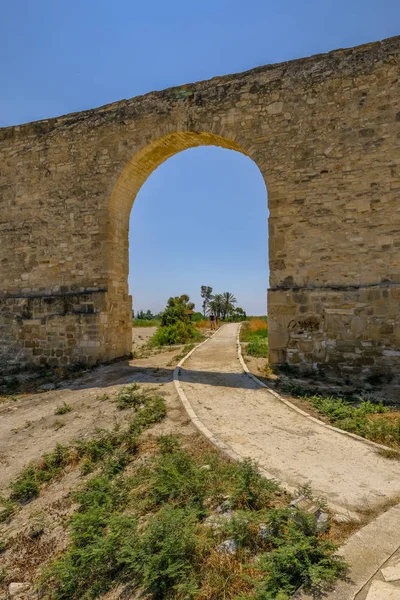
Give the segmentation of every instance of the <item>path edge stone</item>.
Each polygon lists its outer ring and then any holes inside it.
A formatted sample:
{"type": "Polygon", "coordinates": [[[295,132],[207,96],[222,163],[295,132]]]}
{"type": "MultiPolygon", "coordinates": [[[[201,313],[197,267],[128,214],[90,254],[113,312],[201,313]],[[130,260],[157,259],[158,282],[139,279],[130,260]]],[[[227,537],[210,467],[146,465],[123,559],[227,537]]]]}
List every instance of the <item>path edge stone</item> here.
{"type": "MultiPolygon", "coordinates": [[[[197,415],[189,401],[181,385],[179,377],[181,368],[187,359],[199,348],[205,344],[215,336],[225,326],[223,325],[211,336],[202,342],[196,345],[177,365],[173,373],[173,380],[177,393],[191,421],[198,431],[215,447],[231,460],[238,462],[242,462],[246,458],[235,451],[212,433],[203,423],[197,415]]],[[[296,493],[296,488],[287,484],[286,482],[278,481],[280,487],[291,494],[296,493]]],[[[276,478],[264,468],[259,467],[260,473],[268,479],[276,481],[276,478]]]]}
{"type": "Polygon", "coordinates": [[[267,389],[273,396],[293,410],[312,421],[325,428],[336,432],[347,437],[349,437],[362,442],[377,449],[390,450],[391,448],[382,444],[377,443],[352,433],[327,424],[321,420],[311,415],[284,398],[270,387],[250,372],[244,360],[242,353],[240,339],[240,332],[243,324],[241,323],[237,333],[237,346],[238,358],[245,373],[260,386],[267,389]]]}
{"type": "MultiPolygon", "coordinates": [[[[387,561],[399,548],[400,541],[397,533],[400,529],[400,505],[399,503],[382,514],[351,536],[339,549],[338,554],[346,560],[350,565],[348,580],[338,582],[334,589],[330,591],[324,596],[324,600],[354,600],[387,561]]],[[[291,600],[313,600],[313,597],[298,590],[291,600]]]]}

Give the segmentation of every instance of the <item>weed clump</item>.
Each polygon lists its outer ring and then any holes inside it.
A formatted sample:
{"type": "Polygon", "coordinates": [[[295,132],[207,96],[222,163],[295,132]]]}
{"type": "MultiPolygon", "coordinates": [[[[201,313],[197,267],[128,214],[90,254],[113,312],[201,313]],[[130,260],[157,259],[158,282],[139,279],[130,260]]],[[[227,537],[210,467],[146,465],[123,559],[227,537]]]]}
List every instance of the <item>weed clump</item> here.
{"type": "Polygon", "coordinates": [[[21,504],[29,502],[39,496],[40,490],[40,484],[50,481],[60,475],[62,471],[69,462],[70,454],[69,448],[58,443],[53,452],[44,455],[39,462],[28,465],[11,485],[11,492],[10,499],[21,504]]]}
{"type": "Polygon", "coordinates": [[[137,408],[144,402],[145,394],[141,391],[140,387],[137,383],[133,383],[128,386],[123,387],[117,394],[115,397],[115,401],[117,405],[118,409],[122,410],[132,408],[137,408]]]}
{"type": "Polygon", "coordinates": [[[7,499],[1,496],[0,497],[0,523],[6,522],[10,519],[13,514],[15,510],[16,506],[10,499],[7,499]]]}
{"type": "Polygon", "coordinates": [[[67,403],[64,401],[62,405],[58,406],[55,410],[54,414],[57,415],[63,415],[68,413],[72,411],[72,407],[67,403]]]}

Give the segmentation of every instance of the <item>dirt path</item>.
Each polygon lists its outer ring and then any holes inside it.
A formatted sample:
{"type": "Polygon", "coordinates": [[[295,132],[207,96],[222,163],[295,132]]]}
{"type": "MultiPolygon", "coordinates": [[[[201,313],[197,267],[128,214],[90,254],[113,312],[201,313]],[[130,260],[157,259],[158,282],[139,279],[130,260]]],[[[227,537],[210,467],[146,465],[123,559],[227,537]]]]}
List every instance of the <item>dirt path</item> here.
{"type": "Polygon", "coordinates": [[[315,494],[325,497],[331,505],[353,512],[362,512],[374,510],[400,497],[400,463],[380,456],[374,447],[326,428],[306,418],[281,402],[266,389],[262,388],[244,373],[238,359],[236,344],[238,324],[227,324],[219,330],[215,336],[195,351],[180,370],[180,383],[194,411],[211,433],[233,449],[237,454],[254,459],[268,472],[278,480],[295,488],[310,481],[315,494]]]}

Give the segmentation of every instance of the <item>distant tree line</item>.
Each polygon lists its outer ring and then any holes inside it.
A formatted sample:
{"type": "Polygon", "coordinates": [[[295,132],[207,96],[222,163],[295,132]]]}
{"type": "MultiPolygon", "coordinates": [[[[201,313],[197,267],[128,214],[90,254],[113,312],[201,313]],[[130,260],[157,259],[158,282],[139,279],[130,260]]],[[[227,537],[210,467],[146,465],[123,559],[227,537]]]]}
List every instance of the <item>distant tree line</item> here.
{"type": "Polygon", "coordinates": [[[209,286],[201,286],[201,296],[203,300],[202,306],[204,319],[208,315],[212,313],[218,318],[224,320],[228,319],[233,320],[240,320],[246,318],[246,312],[240,307],[236,307],[237,301],[234,295],[229,292],[220,293],[213,295],[213,288],[209,286]]]}
{"type": "Polygon", "coordinates": [[[134,318],[148,321],[153,320],[157,318],[149,309],[145,312],[142,310],[137,311],[136,316],[135,318],[135,313],[133,309],[132,314],[132,318],[134,318]]]}

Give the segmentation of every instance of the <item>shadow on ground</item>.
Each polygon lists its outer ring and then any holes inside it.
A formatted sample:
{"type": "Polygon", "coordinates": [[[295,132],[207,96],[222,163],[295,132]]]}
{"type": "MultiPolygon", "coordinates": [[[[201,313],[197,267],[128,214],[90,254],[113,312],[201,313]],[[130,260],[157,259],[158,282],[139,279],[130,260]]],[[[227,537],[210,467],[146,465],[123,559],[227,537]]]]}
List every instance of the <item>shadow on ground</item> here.
{"type": "MultiPolygon", "coordinates": [[[[120,384],[127,384],[132,382],[145,383],[167,383],[173,380],[174,367],[168,368],[145,367],[132,365],[127,361],[122,361],[112,365],[104,366],[94,370],[88,374],[71,383],[65,382],[61,389],[68,389],[73,390],[112,386],[120,384]]],[[[249,378],[244,372],[240,373],[231,373],[212,371],[201,371],[186,369],[182,367],[179,370],[179,378],[181,382],[186,383],[247,389],[254,389],[258,387],[256,383],[249,378]]]]}

